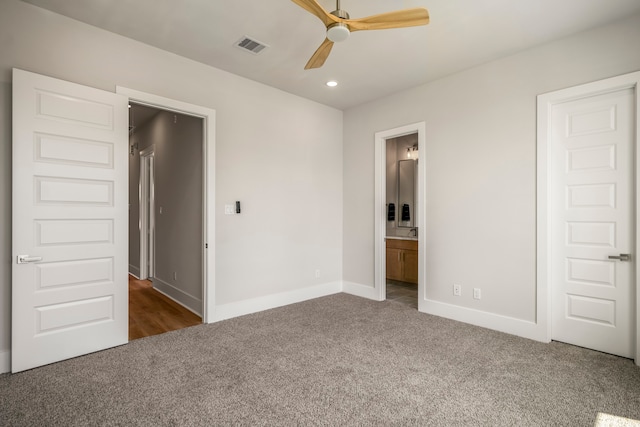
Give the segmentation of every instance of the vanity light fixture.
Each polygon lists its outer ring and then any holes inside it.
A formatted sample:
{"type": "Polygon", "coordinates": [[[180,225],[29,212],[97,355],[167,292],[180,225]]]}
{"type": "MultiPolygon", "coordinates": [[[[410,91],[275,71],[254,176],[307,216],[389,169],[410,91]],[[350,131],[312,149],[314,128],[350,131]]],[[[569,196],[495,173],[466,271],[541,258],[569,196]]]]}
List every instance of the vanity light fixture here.
{"type": "Polygon", "coordinates": [[[326,81],[326,85],[329,87],[336,87],[338,85],[337,81],[332,80],[327,82],[326,81]]]}
{"type": "Polygon", "coordinates": [[[410,159],[417,160],[419,156],[418,148],[417,144],[410,147],[408,147],[407,150],[407,158],[410,159]]]}

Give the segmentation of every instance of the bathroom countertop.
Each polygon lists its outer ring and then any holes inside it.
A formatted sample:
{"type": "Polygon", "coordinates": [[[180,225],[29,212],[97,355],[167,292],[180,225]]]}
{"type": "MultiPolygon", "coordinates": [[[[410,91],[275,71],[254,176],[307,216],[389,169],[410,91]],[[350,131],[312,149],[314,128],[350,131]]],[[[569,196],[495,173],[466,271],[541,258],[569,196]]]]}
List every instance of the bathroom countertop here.
{"type": "Polygon", "coordinates": [[[404,240],[411,240],[416,241],[419,239],[416,237],[410,236],[412,237],[406,236],[386,236],[385,239],[404,240]]]}

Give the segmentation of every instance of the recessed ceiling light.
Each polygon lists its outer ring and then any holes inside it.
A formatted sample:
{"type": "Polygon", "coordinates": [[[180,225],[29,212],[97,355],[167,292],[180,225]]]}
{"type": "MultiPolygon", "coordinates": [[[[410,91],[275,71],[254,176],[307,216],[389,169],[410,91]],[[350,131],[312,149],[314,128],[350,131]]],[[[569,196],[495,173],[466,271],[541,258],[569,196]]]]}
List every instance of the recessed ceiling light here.
{"type": "Polygon", "coordinates": [[[332,80],[333,81],[330,81],[326,82],[326,85],[330,87],[335,87],[339,84],[337,82],[332,80]]]}

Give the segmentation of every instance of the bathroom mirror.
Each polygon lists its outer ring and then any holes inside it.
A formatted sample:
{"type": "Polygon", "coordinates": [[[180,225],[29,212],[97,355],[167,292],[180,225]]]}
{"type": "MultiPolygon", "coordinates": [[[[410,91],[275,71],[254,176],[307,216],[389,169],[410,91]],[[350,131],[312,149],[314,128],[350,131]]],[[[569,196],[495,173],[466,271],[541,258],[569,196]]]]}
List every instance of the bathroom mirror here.
{"type": "Polygon", "coordinates": [[[416,160],[400,160],[398,163],[398,204],[397,221],[398,227],[406,227],[413,228],[415,223],[416,177],[416,160]]]}

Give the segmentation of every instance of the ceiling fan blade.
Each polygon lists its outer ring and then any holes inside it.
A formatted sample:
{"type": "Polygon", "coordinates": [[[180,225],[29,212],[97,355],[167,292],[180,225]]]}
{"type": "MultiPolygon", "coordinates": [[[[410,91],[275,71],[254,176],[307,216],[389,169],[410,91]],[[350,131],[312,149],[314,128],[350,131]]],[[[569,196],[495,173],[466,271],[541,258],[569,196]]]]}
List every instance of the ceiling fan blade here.
{"type": "Polygon", "coordinates": [[[330,39],[325,39],[324,41],[312,56],[306,65],[305,70],[316,68],[320,68],[324,63],[329,55],[334,44],[335,43],[329,40],[330,39]]]}
{"type": "Polygon", "coordinates": [[[336,22],[340,22],[339,18],[332,15],[326,11],[322,7],[316,0],[291,0],[295,3],[317,17],[327,26],[336,22]]]}
{"type": "Polygon", "coordinates": [[[423,8],[413,8],[380,14],[358,19],[348,20],[343,21],[348,25],[350,31],[367,30],[376,30],[407,27],[425,25],[429,24],[429,14],[427,10],[423,8]]]}

